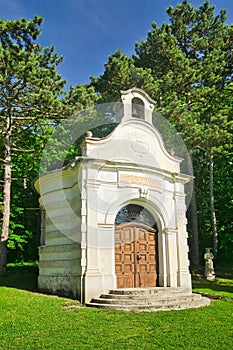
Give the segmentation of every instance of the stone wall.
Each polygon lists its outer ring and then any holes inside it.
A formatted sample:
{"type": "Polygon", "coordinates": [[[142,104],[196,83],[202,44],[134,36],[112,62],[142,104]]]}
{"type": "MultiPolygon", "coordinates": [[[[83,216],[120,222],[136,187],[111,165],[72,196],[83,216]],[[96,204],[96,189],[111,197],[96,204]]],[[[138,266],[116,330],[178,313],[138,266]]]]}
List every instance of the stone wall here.
{"type": "Polygon", "coordinates": [[[41,193],[40,204],[43,212],[42,229],[43,237],[41,237],[41,245],[39,248],[39,266],[38,289],[44,292],[81,299],[81,277],[82,273],[81,268],[81,221],[80,217],[81,207],[81,199],[77,175],[78,169],[77,166],[75,170],[71,168],[61,171],[60,170],[49,173],[43,176],[36,182],[35,186],[41,193]]]}

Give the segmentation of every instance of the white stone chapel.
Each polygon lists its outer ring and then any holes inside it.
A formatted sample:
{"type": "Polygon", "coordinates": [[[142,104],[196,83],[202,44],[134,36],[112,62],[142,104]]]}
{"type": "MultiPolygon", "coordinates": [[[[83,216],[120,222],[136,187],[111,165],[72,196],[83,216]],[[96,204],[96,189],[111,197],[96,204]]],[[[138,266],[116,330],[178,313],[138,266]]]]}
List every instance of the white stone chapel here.
{"type": "Polygon", "coordinates": [[[181,159],[171,154],[166,150],[162,137],[151,121],[155,103],[143,90],[136,88],[121,92],[123,107],[123,118],[111,134],[101,139],[93,137],[91,132],[87,133],[83,147],[83,155],[71,166],[46,173],[35,181],[35,187],[40,195],[40,204],[42,211],[41,246],[39,248],[39,269],[38,286],[41,291],[73,297],[85,303],[111,290],[128,288],[132,289],[161,287],[166,288],[180,288],[191,291],[191,278],[189,267],[186,222],[186,211],[184,185],[193,178],[180,172],[181,159]],[[144,112],[138,114],[135,107],[138,102],[144,112]]]}

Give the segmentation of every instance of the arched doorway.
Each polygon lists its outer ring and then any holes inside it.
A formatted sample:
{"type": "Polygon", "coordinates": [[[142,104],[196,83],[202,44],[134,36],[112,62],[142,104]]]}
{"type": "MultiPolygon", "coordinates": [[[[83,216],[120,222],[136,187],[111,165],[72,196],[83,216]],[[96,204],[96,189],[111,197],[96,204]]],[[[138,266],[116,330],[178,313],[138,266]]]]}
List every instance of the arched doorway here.
{"type": "Polygon", "coordinates": [[[121,209],[118,213],[115,220],[115,269],[117,284],[117,288],[128,288],[149,287],[153,287],[157,285],[158,258],[157,247],[157,226],[153,217],[148,210],[138,205],[130,204],[121,209]]]}

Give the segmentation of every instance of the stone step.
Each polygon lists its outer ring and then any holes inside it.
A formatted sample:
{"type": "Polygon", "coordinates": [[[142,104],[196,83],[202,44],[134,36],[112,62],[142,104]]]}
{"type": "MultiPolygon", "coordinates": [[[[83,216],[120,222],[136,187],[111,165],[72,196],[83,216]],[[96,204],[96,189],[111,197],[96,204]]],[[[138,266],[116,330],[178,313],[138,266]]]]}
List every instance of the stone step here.
{"type": "Polygon", "coordinates": [[[185,297],[189,297],[193,295],[192,294],[191,292],[181,293],[174,293],[164,292],[166,293],[150,294],[144,294],[146,295],[140,294],[113,294],[115,293],[103,294],[99,297],[101,298],[110,299],[118,299],[123,301],[126,300],[138,300],[142,299],[143,300],[147,299],[160,300],[165,300],[173,298],[185,297]]]}
{"type": "Polygon", "coordinates": [[[210,305],[210,299],[203,297],[199,294],[191,293],[193,291],[182,288],[174,288],[154,287],[152,288],[127,288],[110,290],[108,294],[103,294],[97,298],[93,298],[90,303],[85,304],[90,307],[107,308],[129,311],[144,311],[175,310],[179,310],[189,308],[195,308],[210,305]]]}
{"type": "Polygon", "coordinates": [[[108,304],[125,305],[125,304],[130,305],[136,305],[134,304],[141,305],[168,305],[173,303],[174,304],[178,301],[180,302],[178,303],[191,302],[196,301],[201,299],[201,297],[196,295],[183,296],[178,298],[172,297],[174,298],[169,298],[165,299],[165,298],[160,299],[156,298],[145,298],[135,299],[127,298],[129,299],[113,298],[106,298],[102,295],[98,298],[93,298],[91,302],[96,303],[104,304],[108,304]]]}
{"type": "Polygon", "coordinates": [[[127,304],[120,304],[122,305],[116,304],[103,304],[91,302],[92,303],[85,304],[89,307],[112,309],[113,309],[125,311],[148,312],[164,311],[177,310],[181,310],[191,308],[197,308],[202,307],[209,306],[210,302],[211,301],[207,298],[201,298],[201,299],[188,302],[181,302],[177,301],[169,304],[164,305],[162,304],[144,305],[132,304],[133,305],[127,304]]]}
{"type": "Polygon", "coordinates": [[[162,287],[151,287],[149,288],[124,288],[111,290],[110,289],[109,294],[120,295],[126,295],[124,296],[133,295],[137,296],[140,295],[144,295],[142,296],[150,295],[148,296],[155,295],[172,295],[176,294],[176,295],[180,294],[181,295],[185,294],[190,295],[192,294],[192,291],[188,289],[177,287],[166,287],[168,288],[162,287]]]}

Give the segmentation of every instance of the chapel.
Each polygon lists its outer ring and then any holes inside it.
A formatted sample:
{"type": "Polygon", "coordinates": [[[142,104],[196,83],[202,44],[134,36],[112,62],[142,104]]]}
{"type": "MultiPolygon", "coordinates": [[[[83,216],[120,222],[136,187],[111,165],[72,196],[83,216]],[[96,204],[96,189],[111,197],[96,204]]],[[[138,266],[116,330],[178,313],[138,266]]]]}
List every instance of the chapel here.
{"type": "Polygon", "coordinates": [[[133,88],[126,91],[121,91],[121,108],[116,107],[116,113],[121,113],[121,120],[112,133],[103,138],[96,138],[88,130],[82,148],[82,156],[76,158],[74,163],[61,169],[48,172],[38,178],[34,185],[40,196],[40,205],[42,213],[41,242],[39,249],[39,268],[38,287],[41,291],[75,298],[87,304],[110,291],[125,290],[183,290],[191,294],[191,278],[189,267],[186,221],[185,184],[192,181],[192,176],[181,172],[182,159],[167,150],[163,138],[153,122],[153,114],[155,103],[142,89],[133,88]]]}

